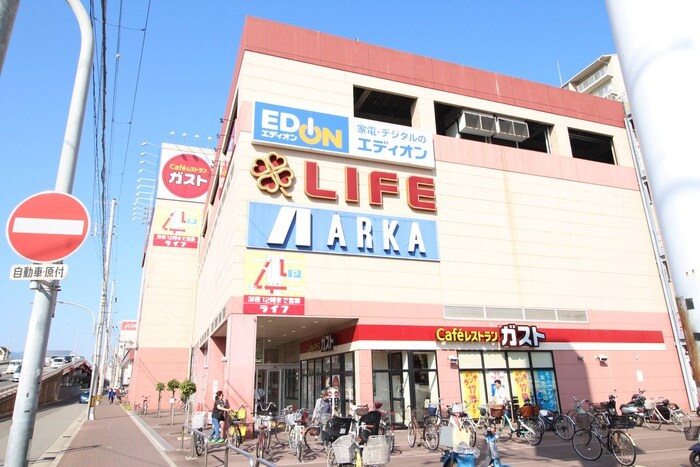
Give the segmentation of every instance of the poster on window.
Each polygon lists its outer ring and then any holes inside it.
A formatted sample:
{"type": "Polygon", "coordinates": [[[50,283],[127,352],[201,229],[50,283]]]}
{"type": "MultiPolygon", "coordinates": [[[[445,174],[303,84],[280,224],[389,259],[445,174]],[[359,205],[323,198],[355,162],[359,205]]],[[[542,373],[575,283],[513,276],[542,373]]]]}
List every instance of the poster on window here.
{"type": "Polygon", "coordinates": [[[531,386],[531,382],[529,376],[528,371],[524,370],[516,370],[512,372],[512,377],[514,386],[512,392],[513,396],[518,398],[518,402],[521,407],[525,400],[530,400],[532,395],[531,386]]]}
{"type": "Polygon", "coordinates": [[[553,371],[551,370],[535,370],[535,387],[538,404],[542,408],[552,411],[559,411],[558,403],[553,371]]]}
{"type": "Polygon", "coordinates": [[[480,380],[480,372],[476,371],[464,371],[461,376],[463,400],[466,412],[473,418],[479,418],[479,406],[483,403],[480,389],[481,385],[480,380]]]}

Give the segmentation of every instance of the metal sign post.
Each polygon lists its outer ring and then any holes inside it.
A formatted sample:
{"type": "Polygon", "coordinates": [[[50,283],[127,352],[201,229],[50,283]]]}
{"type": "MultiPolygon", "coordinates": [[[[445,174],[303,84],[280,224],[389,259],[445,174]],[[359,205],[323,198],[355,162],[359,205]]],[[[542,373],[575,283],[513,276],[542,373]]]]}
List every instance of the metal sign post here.
{"type": "MultiPolygon", "coordinates": [[[[7,443],[5,467],[27,467],[41,387],[41,382],[52,317],[55,309],[58,281],[31,281],[30,289],[36,290],[25,344],[23,368],[17,390],[11,426],[7,443]]],[[[76,74],[55,186],[57,192],[70,193],[72,190],[90,81],[94,48],[94,42],[90,18],[79,0],[67,0],[77,19],[81,35],[81,45],[76,74]]]]}

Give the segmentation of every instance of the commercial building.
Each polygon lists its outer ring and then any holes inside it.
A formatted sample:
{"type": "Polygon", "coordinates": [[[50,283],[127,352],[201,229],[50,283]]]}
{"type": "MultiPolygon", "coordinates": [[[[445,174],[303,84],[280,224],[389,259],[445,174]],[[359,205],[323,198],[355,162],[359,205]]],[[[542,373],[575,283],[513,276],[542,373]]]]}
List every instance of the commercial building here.
{"type": "Polygon", "coordinates": [[[615,390],[623,402],[640,387],[680,402],[685,398],[680,364],[626,128],[622,103],[251,17],[246,21],[218,145],[210,166],[192,149],[163,144],[159,182],[155,213],[144,257],[144,275],[130,394],[153,394],[155,382],[190,376],[197,385],[196,401],[204,408],[221,388],[233,406],[253,404],[256,386],[278,405],[312,406],[322,387],[335,387],[342,412],[354,404],[382,401],[401,424],[411,406],[422,410],[427,400],[462,401],[471,411],[488,400],[499,378],[519,404],[527,397],[548,408],[569,409],[573,396],[603,400],[615,390]],[[165,198],[187,179],[199,190],[184,196],[165,198]],[[169,230],[176,219],[179,230],[199,226],[194,234],[169,230]]]}

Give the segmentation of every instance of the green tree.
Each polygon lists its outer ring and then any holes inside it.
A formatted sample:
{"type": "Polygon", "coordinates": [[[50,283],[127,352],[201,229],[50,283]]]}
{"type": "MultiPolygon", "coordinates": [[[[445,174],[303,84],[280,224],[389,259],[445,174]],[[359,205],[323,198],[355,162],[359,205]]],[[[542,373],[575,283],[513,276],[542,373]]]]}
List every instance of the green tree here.
{"type": "Polygon", "coordinates": [[[190,420],[191,404],[189,403],[191,397],[196,391],[196,384],[192,381],[190,379],[186,379],[180,383],[179,387],[181,396],[183,400],[187,402],[185,408],[186,417],[185,420],[188,421],[190,420]]]}
{"type": "Polygon", "coordinates": [[[179,380],[173,378],[167,383],[167,387],[170,392],[171,390],[172,396],[170,400],[171,410],[171,426],[174,422],[174,411],[175,391],[179,388],[180,384],[179,380]]]}
{"type": "Polygon", "coordinates": [[[162,391],[165,389],[165,385],[161,382],[158,382],[155,388],[158,393],[157,412],[157,418],[161,417],[160,416],[160,407],[162,395],[162,391]]]}

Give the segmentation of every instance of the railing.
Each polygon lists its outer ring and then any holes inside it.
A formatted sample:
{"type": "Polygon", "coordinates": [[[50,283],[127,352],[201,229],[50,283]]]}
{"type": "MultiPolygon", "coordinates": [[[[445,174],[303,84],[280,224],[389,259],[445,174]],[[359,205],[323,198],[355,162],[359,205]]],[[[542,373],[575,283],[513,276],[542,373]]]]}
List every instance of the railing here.
{"type": "MultiPolygon", "coordinates": [[[[208,467],[208,460],[210,444],[208,436],[201,430],[183,423],[182,427],[181,446],[181,450],[185,450],[184,444],[185,434],[187,433],[191,433],[190,440],[190,452],[192,458],[196,458],[194,435],[199,435],[203,437],[204,443],[204,466],[208,467]]],[[[224,452],[224,466],[228,466],[229,451],[233,451],[235,454],[239,454],[247,458],[250,466],[255,467],[261,465],[268,467],[277,467],[276,464],[271,463],[263,459],[258,459],[251,454],[227,442],[225,446],[226,448],[224,452]]],[[[222,445],[216,444],[217,447],[222,445]]]]}

